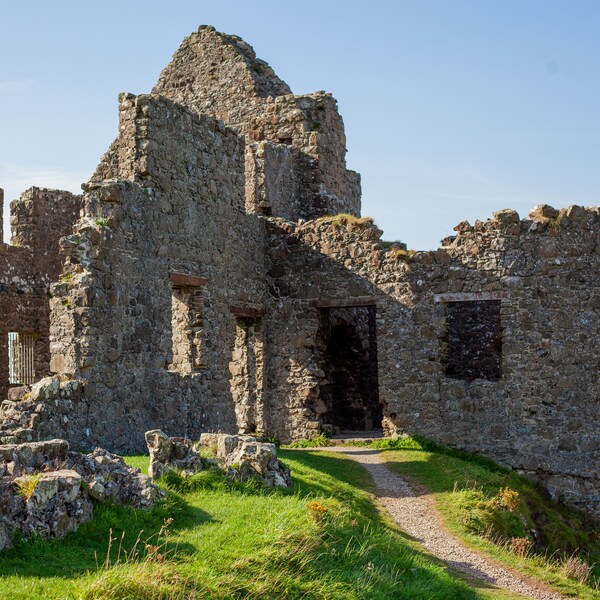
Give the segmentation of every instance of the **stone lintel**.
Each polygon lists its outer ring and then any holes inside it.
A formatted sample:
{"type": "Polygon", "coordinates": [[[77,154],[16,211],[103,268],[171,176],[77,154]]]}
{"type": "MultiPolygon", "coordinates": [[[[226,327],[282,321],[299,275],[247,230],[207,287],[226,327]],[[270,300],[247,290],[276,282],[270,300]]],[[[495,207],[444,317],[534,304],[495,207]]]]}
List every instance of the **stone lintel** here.
{"type": "Polygon", "coordinates": [[[237,317],[248,318],[261,318],[264,314],[264,310],[256,308],[231,305],[229,307],[230,312],[237,317]]]}
{"type": "Polygon", "coordinates": [[[460,302],[475,301],[500,300],[508,297],[507,291],[493,291],[489,292],[478,292],[452,293],[434,294],[434,303],[460,302]]]}
{"type": "Polygon", "coordinates": [[[199,287],[208,285],[208,280],[204,278],[196,277],[178,273],[169,273],[169,279],[174,286],[189,287],[199,287]]]}
{"type": "Polygon", "coordinates": [[[356,307],[373,306],[377,304],[377,296],[356,296],[358,297],[344,298],[325,298],[314,300],[311,304],[317,308],[349,308],[356,307]]]}

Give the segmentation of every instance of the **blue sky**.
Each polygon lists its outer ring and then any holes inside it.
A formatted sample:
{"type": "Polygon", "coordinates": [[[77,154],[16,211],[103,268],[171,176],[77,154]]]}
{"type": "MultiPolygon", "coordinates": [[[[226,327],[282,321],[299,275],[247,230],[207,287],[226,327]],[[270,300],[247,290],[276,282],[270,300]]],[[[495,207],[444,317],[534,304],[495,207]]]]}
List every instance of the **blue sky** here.
{"type": "Polygon", "coordinates": [[[327,89],[337,98],[346,125],[349,167],[361,172],[363,179],[363,214],[372,215],[389,240],[403,240],[416,249],[435,248],[459,221],[489,218],[494,210],[512,206],[524,217],[533,205],[544,202],[556,206],[600,204],[600,2],[581,0],[437,0],[385,1],[189,0],[105,0],[101,2],[2,0],[0,15],[0,186],[6,190],[5,204],[31,185],[79,190],[116,134],[118,92],[148,93],[183,37],[204,23],[244,38],[298,94],[327,89]]]}

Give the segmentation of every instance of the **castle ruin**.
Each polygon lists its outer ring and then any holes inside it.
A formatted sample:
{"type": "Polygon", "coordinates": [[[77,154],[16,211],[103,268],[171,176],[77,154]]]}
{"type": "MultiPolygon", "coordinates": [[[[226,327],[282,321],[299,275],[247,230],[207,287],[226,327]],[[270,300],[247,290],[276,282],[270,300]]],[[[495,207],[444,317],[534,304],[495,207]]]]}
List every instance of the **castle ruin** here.
{"type": "Polygon", "coordinates": [[[541,481],[553,495],[600,515],[600,274],[600,208],[536,206],[525,220],[511,210],[500,210],[486,222],[460,223],[436,251],[412,252],[382,243],[381,232],[370,219],[360,217],[360,176],[345,168],[345,132],[333,97],[323,92],[296,97],[242,39],[203,26],[184,41],[150,94],[119,96],[119,133],[80,196],[32,187],[11,205],[12,244],[0,246],[0,395],[0,441],[8,443],[60,437],[83,449],[98,445],[121,452],[141,451],[146,430],[159,428],[172,435],[196,438],[206,431],[253,433],[288,440],[329,432],[384,430],[386,435],[418,433],[448,445],[481,453],[541,481]]]}

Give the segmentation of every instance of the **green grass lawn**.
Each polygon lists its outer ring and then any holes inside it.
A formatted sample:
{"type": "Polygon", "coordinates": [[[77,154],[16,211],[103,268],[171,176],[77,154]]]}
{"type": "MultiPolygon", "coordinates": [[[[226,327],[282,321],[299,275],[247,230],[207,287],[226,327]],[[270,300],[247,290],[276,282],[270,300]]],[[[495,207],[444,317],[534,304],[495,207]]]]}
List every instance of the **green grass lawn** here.
{"type": "MultiPolygon", "coordinates": [[[[172,478],[180,492],[170,491],[167,501],[147,512],[112,506],[96,506],[94,519],[63,539],[19,541],[15,548],[0,553],[0,598],[9,600],[71,598],[133,599],[160,598],[373,598],[450,599],[455,598],[510,597],[499,592],[478,589],[451,575],[381,517],[367,491],[372,485],[368,474],[361,466],[338,454],[292,450],[279,453],[292,470],[294,488],[291,492],[279,491],[268,492],[252,486],[229,486],[214,471],[204,471],[190,483],[172,478]],[[137,560],[122,560],[134,546],[139,535],[141,555],[137,560]],[[313,514],[307,505],[311,500],[328,509],[321,516],[313,514]],[[157,540],[157,535],[166,518],[173,519],[167,534],[157,540]],[[109,567],[105,567],[110,529],[113,537],[109,567]]],[[[148,457],[129,457],[128,463],[145,469],[148,457]]]]}
{"type": "MultiPolygon", "coordinates": [[[[417,482],[432,492],[446,526],[468,544],[485,552],[496,559],[546,582],[565,594],[580,598],[600,598],[598,583],[600,579],[600,532],[597,524],[578,512],[553,502],[541,490],[528,480],[491,462],[476,456],[436,447],[426,442],[419,442],[410,438],[397,444],[408,447],[388,450],[383,454],[391,469],[417,482]],[[564,557],[574,554],[593,565],[588,585],[582,585],[566,575],[561,563],[564,557]],[[501,488],[518,492],[516,506],[511,512],[498,507],[498,495],[501,488]],[[519,557],[509,549],[511,538],[528,538],[533,546],[527,557],[519,557]]],[[[379,442],[375,445],[385,450],[389,443],[379,442]]]]}

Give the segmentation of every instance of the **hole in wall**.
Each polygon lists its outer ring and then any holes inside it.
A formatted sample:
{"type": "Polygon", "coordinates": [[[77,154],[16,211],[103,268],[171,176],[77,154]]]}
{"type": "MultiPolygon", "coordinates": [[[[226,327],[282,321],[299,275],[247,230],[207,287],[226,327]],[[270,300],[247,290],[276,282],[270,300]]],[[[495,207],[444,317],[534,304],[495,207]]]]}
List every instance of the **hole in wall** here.
{"type": "Polygon", "coordinates": [[[442,342],[442,360],[447,377],[471,381],[476,379],[499,380],[502,376],[502,345],[501,300],[481,300],[477,301],[459,301],[445,303],[446,319],[446,332],[442,342]]]}
{"type": "Polygon", "coordinates": [[[382,428],[383,408],[379,400],[376,325],[376,306],[365,306],[363,307],[341,307],[320,309],[319,347],[321,356],[321,368],[324,375],[321,383],[317,411],[324,429],[334,434],[353,431],[370,431],[382,428]]]}
{"type": "Polygon", "coordinates": [[[263,398],[264,356],[262,326],[262,319],[256,318],[236,317],[236,330],[231,360],[229,364],[231,393],[233,397],[238,433],[245,434],[263,434],[263,398]]]}

